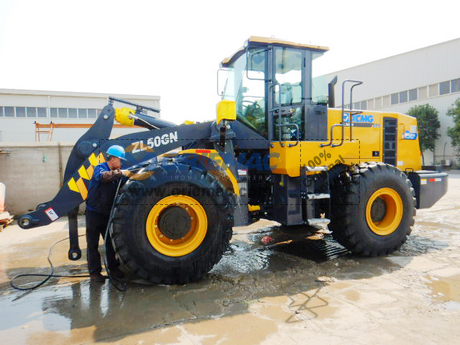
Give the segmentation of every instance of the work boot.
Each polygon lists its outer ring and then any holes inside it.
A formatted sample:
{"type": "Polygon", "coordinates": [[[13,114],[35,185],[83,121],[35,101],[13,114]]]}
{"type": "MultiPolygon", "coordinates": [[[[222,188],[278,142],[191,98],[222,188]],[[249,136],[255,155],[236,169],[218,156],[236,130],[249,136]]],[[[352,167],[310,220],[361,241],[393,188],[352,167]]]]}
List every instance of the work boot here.
{"type": "Polygon", "coordinates": [[[105,277],[100,273],[90,274],[91,281],[101,283],[105,282],[105,277]]]}
{"type": "Polygon", "coordinates": [[[112,278],[119,279],[123,279],[125,275],[124,274],[119,268],[115,268],[110,270],[110,275],[112,278]]]}

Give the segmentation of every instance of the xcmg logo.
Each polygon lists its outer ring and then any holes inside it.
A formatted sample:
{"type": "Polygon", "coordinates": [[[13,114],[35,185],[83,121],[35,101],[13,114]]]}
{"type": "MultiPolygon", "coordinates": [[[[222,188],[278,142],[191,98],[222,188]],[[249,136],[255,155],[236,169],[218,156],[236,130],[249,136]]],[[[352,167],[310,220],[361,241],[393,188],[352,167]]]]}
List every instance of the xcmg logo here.
{"type": "MultiPolygon", "coordinates": [[[[358,114],[354,114],[356,115],[352,115],[352,122],[355,123],[373,123],[374,121],[374,116],[372,115],[358,114]]],[[[345,113],[344,116],[344,122],[350,122],[350,115],[349,113],[345,113]]]]}

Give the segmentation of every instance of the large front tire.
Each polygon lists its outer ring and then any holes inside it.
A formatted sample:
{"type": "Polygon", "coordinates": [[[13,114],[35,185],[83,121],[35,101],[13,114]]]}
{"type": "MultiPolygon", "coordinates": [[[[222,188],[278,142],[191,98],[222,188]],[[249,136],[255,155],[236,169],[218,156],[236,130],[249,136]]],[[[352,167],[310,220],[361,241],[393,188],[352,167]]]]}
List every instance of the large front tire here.
{"type": "Polygon", "coordinates": [[[200,169],[177,163],[172,163],[155,169],[149,178],[142,181],[129,181],[124,187],[115,203],[111,231],[115,249],[126,266],[139,276],[154,283],[171,284],[182,284],[198,280],[220,260],[231,238],[233,222],[233,206],[232,193],[224,190],[214,177],[200,169]]]}
{"type": "Polygon", "coordinates": [[[408,178],[404,173],[392,166],[382,163],[364,164],[351,171],[343,171],[333,183],[332,192],[332,212],[330,228],[338,242],[354,253],[363,256],[382,256],[387,255],[399,249],[406,240],[414,223],[415,209],[414,191],[408,178]]]}

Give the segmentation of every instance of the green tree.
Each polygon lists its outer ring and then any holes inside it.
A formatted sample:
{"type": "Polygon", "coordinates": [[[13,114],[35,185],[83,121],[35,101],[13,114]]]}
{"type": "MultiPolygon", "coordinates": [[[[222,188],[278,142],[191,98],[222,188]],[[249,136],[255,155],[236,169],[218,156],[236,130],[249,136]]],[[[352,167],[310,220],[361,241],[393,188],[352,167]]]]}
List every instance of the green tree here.
{"type": "Polygon", "coordinates": [[[423,164],[425,164],[424,159],[423,152],[427,150],[432,151],[434,157],[435,146],[435,142],[440,136],[438,130],[440,127],[440,122],[438,118],[439,113],[437,109],[428,104],[424,104],[426,105],[421,105],[412,107],[408,112],[408,114],[417,118],[418,125],[419,139],[422,152],[422,156],[423,164]]]}
{"type": "Polygon", "coordinates": [[[455,149],[457,153],[457,157],[460,158],[460,98],[458,98],[447,111],[447,115],[453,117],[454,127],[449,127],[447,131],[448,136],[451,138],[451,143],[452,145],[455,149]]]}

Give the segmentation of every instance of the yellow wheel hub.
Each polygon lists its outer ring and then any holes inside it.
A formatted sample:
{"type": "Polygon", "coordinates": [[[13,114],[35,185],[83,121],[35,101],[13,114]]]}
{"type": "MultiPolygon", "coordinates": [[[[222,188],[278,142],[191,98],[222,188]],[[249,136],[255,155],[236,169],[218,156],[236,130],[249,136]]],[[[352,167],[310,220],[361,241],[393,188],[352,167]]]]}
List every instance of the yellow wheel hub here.
{"type": "Polygon", "coordinates": [[[162,254],[173,257],[183,256],[191,253],[199,247],[203,241],[207,233],[208,224],[206,212],[200,203],[193,198],[185,195],[173,195],[161,199],[157,204],[153,206],[149,213],[146,224],[146,231],[148,239],[153,248],[162,254]]]}
{"type": "Polygon", "coordinates": [[[399,226],[403,216],[403,203],[401,197],[394,189],[388,188],[381,188],[374,192],[369,199],[366,206],[366,220],[369,227],[376,235],[385,236],[392,234],[399,226]]]}

